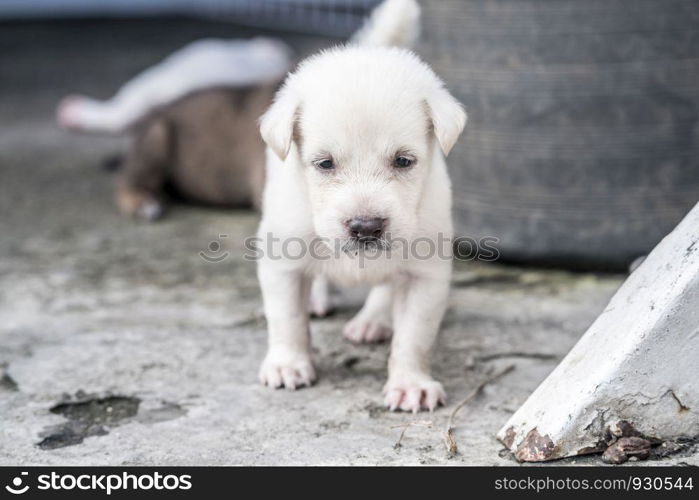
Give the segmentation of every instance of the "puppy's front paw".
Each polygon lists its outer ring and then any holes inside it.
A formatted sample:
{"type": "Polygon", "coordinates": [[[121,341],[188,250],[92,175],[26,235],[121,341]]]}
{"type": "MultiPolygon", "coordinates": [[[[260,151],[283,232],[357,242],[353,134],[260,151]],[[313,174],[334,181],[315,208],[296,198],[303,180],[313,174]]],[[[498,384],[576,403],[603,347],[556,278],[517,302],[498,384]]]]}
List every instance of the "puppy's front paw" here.
{"type": "Polygon", "coordinates": [[[390,339],[392,335],[392,329],[381,322],[355,318],[346,324],[343,330],[343,334],[345,338],[354,343],[372,343],[381,342],[390,339]]]}
{"type": "Polygon", "coordinates": [[[304,386],[311,386],[317,377],[309,355],[304,353],[297,353],[286,351],[267,352],[268,353],[260,368],[259,375],[259,379],[262,384],[274,388],[279,388],[284,387],[291,390],[304,386]]]}
{"type": "Polygon", "coordinates": [[[446,394],[441,384],[427,375],[419,374],[400,375],[391,376],[384,387],[383,392],[385,396],[385,404],[392,411],[400,410],[405,411],[411,411],[415,413],[421,410],[426,410],[433,411],[439,404],[446,405],[446,394]]]}

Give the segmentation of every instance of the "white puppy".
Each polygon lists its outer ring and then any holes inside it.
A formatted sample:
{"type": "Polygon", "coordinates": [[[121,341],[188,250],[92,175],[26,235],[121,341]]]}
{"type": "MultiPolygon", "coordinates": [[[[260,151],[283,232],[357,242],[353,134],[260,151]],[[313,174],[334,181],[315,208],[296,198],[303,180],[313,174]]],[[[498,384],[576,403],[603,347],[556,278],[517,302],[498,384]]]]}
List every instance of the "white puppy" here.
{"type": "Polygon", "coordinates": [[[451,268],[451,189],[444,157],[450,151],[465,126],[466,114],[429,67],[410,51],[390,45],[406,45],[415,35],[419,10],[414,0],[387,0],[375,12],[372,18],[350,45],[326,51],[305,60],[287,80],[261,122],[261,133],[267,145],[267,180],[263,203],[263,216],[258,235],[272,251],[260,259],[258,269],[269,333],[269,349],[260,369],[260,381],[268,386],[292,389],[313,383],[315,376],[310,351],[308,304],[312,280],[319,277],[341,283],[369,283],[374,285],[363,308],[345,328],[345,335],[353,341],[376,341],[390,337],[391,308],[393,336],[384,401],[393,410],[433,409],[446,398],[442,386],[430,375],[429,356],[447,303],[451,268]]]}

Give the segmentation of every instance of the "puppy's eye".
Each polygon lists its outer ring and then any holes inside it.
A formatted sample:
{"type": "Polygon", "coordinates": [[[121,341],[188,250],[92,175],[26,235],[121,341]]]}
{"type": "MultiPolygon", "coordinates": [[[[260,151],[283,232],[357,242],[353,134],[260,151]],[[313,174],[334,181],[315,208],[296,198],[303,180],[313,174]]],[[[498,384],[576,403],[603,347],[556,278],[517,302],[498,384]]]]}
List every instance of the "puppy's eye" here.
{"type": "Polygon", "coordinates": [[[399,156],[395,158],[394,162],[394,166],[397,168],[407,168],[412,166],[415,162],[413,159],[405,156],[399,156]]]}
{"type": "Polygon", "coordinates": [[[330,159],[325,159],[315,162],[315,165],[321,170],[331,170],[335,168],[334,162],[330,159]]]}

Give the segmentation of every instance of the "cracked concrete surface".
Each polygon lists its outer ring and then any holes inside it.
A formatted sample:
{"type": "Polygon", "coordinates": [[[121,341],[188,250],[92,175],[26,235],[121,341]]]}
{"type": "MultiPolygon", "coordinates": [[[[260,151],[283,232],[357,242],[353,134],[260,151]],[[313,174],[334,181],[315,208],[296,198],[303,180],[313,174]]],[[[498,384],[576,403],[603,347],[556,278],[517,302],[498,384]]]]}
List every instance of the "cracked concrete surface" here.
{"type": "MultiPolygon", "coordinates": [[[[179,21],[177,25],[129,24],[130,36],[116,38],[125,25],[106,23],[67,32],[66,26],[22,25],[3,27],[0,43],[13,49],[0,54],[0,133],[0,464],[180,465],[193,464],[454,464],[511,465],[515,463],[494,434],[556,364],[601,311],[622,280],[621,276],[578,274],[469,263],[457,265],[449,309],[434,357],[435,373],[450,394],[449,406],[430,414],[387,413],[381,405],[380,391],[384,381],[387,346],[353,346],[342,340],[341,329],[358,304],[355,294],[344,295],[336,315],[311,323],[320,380],[315,387],[294,392],[274,391],[258,386],[255,373],[265,350],[265,328],[253,263],[243,259],[242,239],[256,230],[256,213],[176,205],[161,223],[145,224],[121,218],[112,205],[111,178],[98,167],[102,159],[123,147],[123,139],[69,135],[57,129],[52,122],[53,105],[65,92],[80,91],[105,96],[121,81],[193,37],[236,35],[229,26],[179,21]],[[516,370],[486,389],[455,418],[455,436],[461,453],[450,459],[441,437],[450,412],[490,371],[513,363],[516,370]],[[219,251],[231,253],[219,264],[208,263],[199,256],[219,234],[227,234],[219,251]],[[60,446],[38,445],[52,434],[60,446]],[[405,424],[412,423],[398,447],[394,447],[405,424]]],[[[690,442],[661,459],[659,454],[642,464],[699,464],[699,448],[690,442]]],[[[327,42],[299,37],[293,41],[304,51],[327,42]]],[[[600,464],[599,455],[555,463],[600,464]]]]}
{"type": "Polygon", "coordinates": [[[559,458],[610,448],[614,463],[625,460],[624,449],[647,457],[651,442],[660,439],[699,436],[699,387],[698,383],[699,333],[699,253],[695,252],[698,240],[699,210],[698,206],[691,210],[680,224],[658,244],[620,288],[599,316],[556,369],[502,428],[497,435],[523,461],[535,461],[559,458]],[[644,438],[649,448],[644,447],[636,438],[644,438]],[[618,439],[621,444],[611,444],[618,439]]]}

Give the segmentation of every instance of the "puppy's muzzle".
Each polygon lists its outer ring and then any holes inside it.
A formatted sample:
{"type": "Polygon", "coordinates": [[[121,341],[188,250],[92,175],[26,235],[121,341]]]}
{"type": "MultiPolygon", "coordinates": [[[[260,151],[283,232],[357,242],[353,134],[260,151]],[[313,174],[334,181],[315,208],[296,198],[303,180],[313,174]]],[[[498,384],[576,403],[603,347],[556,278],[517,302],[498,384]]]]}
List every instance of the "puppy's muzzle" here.
{"type": "Polygon", "coordinates": [[[347,222],[348,233],[351,238],[358,241],[368,241],[380,239],[384,233],[386,220],[382,218],[361,218],[357,217],[352,219],[347,222]]]}

